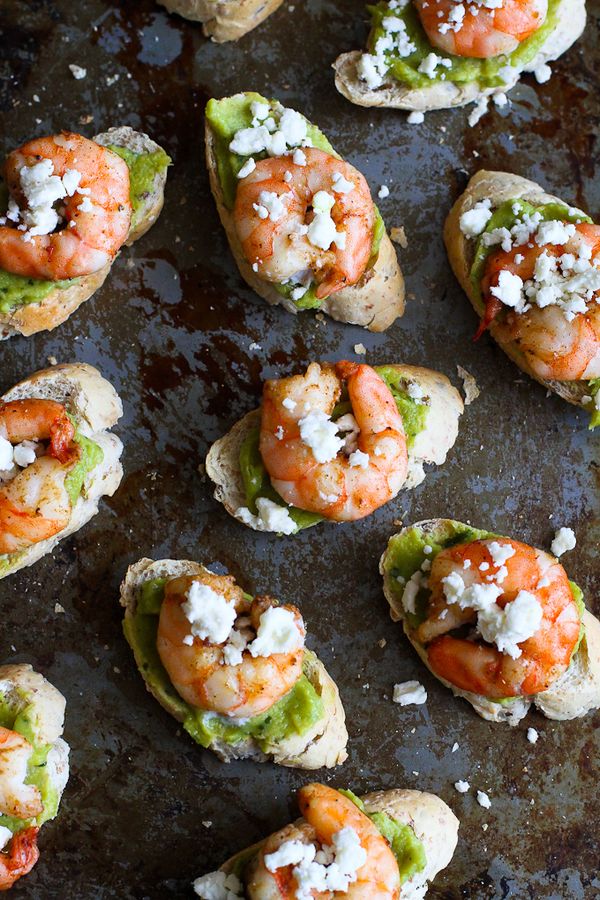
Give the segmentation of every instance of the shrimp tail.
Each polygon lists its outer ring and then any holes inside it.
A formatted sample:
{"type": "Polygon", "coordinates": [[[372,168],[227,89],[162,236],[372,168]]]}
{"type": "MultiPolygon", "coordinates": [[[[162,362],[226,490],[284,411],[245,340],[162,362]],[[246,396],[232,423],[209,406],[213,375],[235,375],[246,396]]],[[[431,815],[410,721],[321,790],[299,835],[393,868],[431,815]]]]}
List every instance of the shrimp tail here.
{"type": "Polygon", "coordinates": [[[74,426],[68,417],[65,415],[58,418],[52,425],[50,429],[50,455],[54,456],[60,463],[66,463],[70,461],[77,452],[77,448],[73,441],[75,430],[74,426]]]}
{"type": "Polygon", "coordinates": [[[351,361],[343,360],[335,363],[335,369],[336,373],[341,380],[346,381],[358,372],[359,368],[359,364],[351,361]]]}
{"type": "Polygon", "coordinates": [[[39,829],[36,825],[21,831],[14,835],[10,842],[8,850],[0,853],[0,891],[5,891],[11,888],[18,879],[30,872],[39,859],[39,849],[37,845],[37,837],[39,829]]]}
{"type": "Polygon", "coordinates": [[[485,312],[480,321],[479,326],[473,338],[474,342],[478,341],[488,328],[501,310],[502,308],[502,302],[497,298],[490,295],[486,300],[485,312]]]}

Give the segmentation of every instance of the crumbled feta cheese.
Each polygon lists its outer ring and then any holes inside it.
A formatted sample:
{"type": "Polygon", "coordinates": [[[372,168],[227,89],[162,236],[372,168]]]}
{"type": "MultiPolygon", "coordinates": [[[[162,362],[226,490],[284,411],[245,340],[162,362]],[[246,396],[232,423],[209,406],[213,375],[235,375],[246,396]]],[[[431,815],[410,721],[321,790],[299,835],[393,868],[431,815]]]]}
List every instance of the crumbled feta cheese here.
{"type": "Polygon", "coordinates": [[[12,839],[13,833],[9,828],[0,825],[0,850],[3,850],[11,839],[12,839]]]}
{"type": "Polygon", "coordinates": [[[13,447],[12,443],[0,435],[0,472],[9,471],[13,468],[13,447]]]}
{"type": "Polygon", "coordinates": [[[382,185],[379,190],[378,193],[378,198],[380,199],[384,199],[388,197],[390,193],[389,189],[386,185],[382,185]]]}
{"type": "Polygon", "coordinates": [[[315,410],[308,413],[298,422],[301,440],[311,449],[318,463],[327,463],[334,459],[345,443],[338,435],[338,427],[324,411],[315,410]]]}
{"type": "MultiPolygon", "coordinates": [[[[14,462],[19,466],[24,468],[32,463],[36,460],[36,443],[29,441],[25,441],[13,447],[13,454],[14,462]]],[[[4,468],[3,467],[0,459],[0,469],[4,468]]]]}
{"type": "Polygon", "coordinates": [[[534,71],[534,75],[536,79],[536,81],[540,84],[546,83],[551,77],[552,73],[551,67],[547,64],[544,63],[539,65],[534,71]]]}
{"type": "Polygon", "coordinates": [[[297,526],[286,508],[275,503],[269,499],[260,497],[256,502],[258,514],[254,516],[247,507],[241,507],[236,510],[235,514],[242,522],[259,531],[272,532],[288,535],[296,532],[297,526]]]}
{"type": "Polygon", "coordinates": [[[253,204],[254,209],[258,212],[259,217],[265,218],[261,212],[262,209],[266,210],[268,218],[273,222],[277,222],[286,214],[287,210],[286,203],[289,195],[284,194],[280,196],[275,192],[271,192],[263,190],[259,195],[259,205],[253,204]]]}
{"type": "Polygon", "coordinates": [[[459,750],[459,745],[456,741],[452,746],[451,751],[453,753],[454,753],[459,750]]]}
{"type": "Polygon", "coordinates": [[[282,400],[282,406],[292,412],[298,404],[291,398],[287,397],[282,400]]]}
{"type": "Polygon", "coordinates": [[[556,533],[551,545],[551,552],[557,557],[573,549],[576,545],[576,539],[574,531],[568,527],[560,527],[556,533]]]}
{"type": "Polygon", "coordinates": [[[535,596],[527,591],[520,590],[514,600],[508,603],[502,609],[496,603],[478,611],[477,628],[486,642],[495,643],[499,650],[513,659],[519,658],[522,654],[522,650],[518,645],[531,637],[539,630],[543,616],[543,611],[541,605],[535,596]]]}
{"type": "Polygon", "coordinates": [[[193,581],[186,595],[186,600],[181,606],[182,611],[191,625],[190,629],[192,636],[207,640],[214,644],[224,643],[229,636],[236,618],[236,612],[234,604],[227,601],[223,595],[213,590],[210,586],[198,581],[193,581]]]}
{"type": "Polygon", "coordinates": [[[355,186],[353,182],[345,178],[341,172],[334,172],[332,179],[332,187],[334,192],[340,194],[346,194],[351,192],[354,190],[355,186]]]}
{"type": "Polygon", "coordinates": [[[252,117],[259,122],[262,122],[267,119],[270,114],[270,109],[269,104],[258,101],[253,101],[250,106],[252,117]]]}
{"type": "Polygon", "coordinates": [[[294,614],[291,610],[273,606],[268,608],[260,617],[256,638],[248,646],[248,650],[253,657],[267,657],[279,653],[289,653],[303,646],[304,642],[304,636],[298,625],[294,614]]]}
{"type": "Polygon", "coordinates": [[[438,66],[449,68],[452,66],[452,61],[446,57],[441,57],[432,52],[427,55],[421,62],[418,67],[418,72],[424,74],[431,79],[435,78],[437,74],[436,70],[438,66]]]}
{"type": "Polygon", "coordinates": [[[427,693],[425,688],[419,681],[412,680],[402,683],[395,684],[393,690],[393,702],[402,706],[413,705],[419,705],[424,704],[427,700],[427,693]]]}
{"type": "Polygon", "coordinates": [[[328,250],[333,243],[340,249],[345,249],[346,239],[346,231],[337,231],[335,222],[331,216],[331,210],[336,202],[334,197],[326,191],[320,190],[315,193],[312,200],[312,204],[315,215],[308,227],[307,236],[310,243],[323,250],[328,250]]]}
{"type": "Polygon", "coordinates": [[[523,289],[524,283],[520,276],[506,269],[502,269],[499,273],[498,278],[498,284],[490,287],[490,293],[505,305],[515,309],[518,313],[524,311],[526,305],[526,301],[523,294],[523,289]]]}
{"type": "Polygon", "coordinates": [[[358,448],[349,455],[349,465],[352,467],[359,467],[365,469],[367,469],[369,465],[370,459],[369,455],[358,448]]]}
{"type": "Polygon", "coordinates": [[[292,159],[294,164],[300,166],[306,166],[307,162],[306,156],[304,152],[300,149],[296,149],[292,155],[292,159]]]}
{"type": "Polygon", "coordinates": [[[76,80],[80,80],[85,78],[87,74],[87,70],[84,68],[76,64],[69,64],[69,68],[73,76],[76,80]]]}
{"type": "Polygon", "coordinates": [[[567,223],[557,220],[548,220],[540,223],[535,236],[535,241],[540,247],[547,244],[554,245],[561,245],[566,244],[576,231],[575,225],[571,223],[567,223]]]}
{"type": "Polygon", "coordinates": [[[408,115],[407,120],[408,124],[420,124],[424,122],[425,117],[423,112],[419,111],[413,111],[408,115]]]}
{"type": "Polygon", "coordinates": [[[14,201],[10,202],[6,217],[16,222],[22,219],[23,224],[20,228],[28,230],[24,236],[24,240],[31,240],[31,236],[52,233],[61,220],[53,205],[58,201],[74,194],[81,179],[81,173],[73,169],[67,170],[62,178],[54,173],[54,165],[50,159],[43,158],[32,166],[23,166],[19,172],[20,185],[28,205],[21,211],[14,201]]]}
{"type": "Polygon", "coordinates": [[[539,738],[539,734],[537,730],[533,727],[529,727],[527,731],[527,740],[533,744],[537,743],[539,738]]]}
{"type": "Polygon", "coordinates": [[[195,893],[203,900],[236,900],[243,897],[243,886],[239,879],[233,874],[228,875],[220,870],[200,877],[193,882],[193,888],[195,893]]]}
{"type": "Polygon", "coordinates": [[[415,604],[419,591],[427,586],[427,579],[421,571],[417,570],[410,578],[403,591],[402,602],[403,607],[407,613],[415,614],[416,610],[415,604]]]}
{"type": "MultiPolygon", "coordinates": [[[[389,67],[389,55],[403,59],[415,52],[417,48],[411,40],[407,31],[405,22],[399,16],[387,15],[382,20],[383,34],[378,38],[372,54],[362,54],[357,66],[357,73],[360,80],[364,81],[370,89],[378,89],[385,81],[389,67]]],[[[390,12],[394,12],[396,8],[389,6],[390,12]]]]}
{"type": "Polygon", "coordinates": [[[253,157],[249,157],[239,170],[237,175],[238,179],[242,179],[246,177],[254,171],[256,167],[256,163],[253,157]]]}
{"type": "Polygon", "coordinates": [[[424,391],[422,387],[419,383],[415,381],[408,382],[407,390],[408,396],[418,404],[422,404],[426,396],[424,391]]]}
{"type": "Polygon", "coordinates": [[[355,354],[360,355],[365,355],[367,351],[365,345],[361,343],[358,343],[354,345],[353,349],[355,354]]]}
{"type": "Polygon", "coordinates": [[[479,790],[478,789],[476,797],[478,804],[485,809],[489,809],[491,806],[491,801],[487,793],[479,790]]]}
{"type": "Polygon", "coordinates": [[[462,214],[459,221],[459,226],[462,233],[468,237],[476,237],[483,231],[492,215],[491,208],[491,200],[486,198],[476,203],[473,207],[462,214]]]}
{"type": "Polygon", "coordinates": [[[455,788],[460,794],[467,793],[470,789],[470,784],[468,781],[460,780],[454,783],[455,788]]]}
{"type": "Polygon", "coordinates": [[[478,99],[468,117],[468,124],[470,127],[474,127],[488,110],[488,98],[484,96],[478,99]]]}
{"type": "Polygon", "coordinates": [[[229,149],[236,154],[249,157],[262,152],[266,152],[271,156],[281,156],[288,152],[288,149],[310,145],[307,120],[301,114],[294,110],[282,107],[278,104],[270,115],[268,105],[257,102],[250,107],[256,111],[250,127],[239,129],[234,135],[229,145],[229,149]]]}
{"type": "Polygon", "coordinates": [[[500,91],[496,91],[493,95],[493,100],[495,105],[500,108],[508,104],[508,99],[506,93],[500,91]]]}
{"type": "Polygon", "coordinates": [[[295,900],[312,900],[315,892],[334,893],[347,893],[349,885],[356,881],[358,871],[367,862],[367,853],[361,844],[357,833],[352,827],[346,826],[332,836],[331,844],[322,846],[318,852],[313,844],[306,844],[296,840],[286,841],[273,853],[265,855],[264,860],[267,870],[273,872],[282,867],[293,866],[292,874],[296,883],[295,900]]]}

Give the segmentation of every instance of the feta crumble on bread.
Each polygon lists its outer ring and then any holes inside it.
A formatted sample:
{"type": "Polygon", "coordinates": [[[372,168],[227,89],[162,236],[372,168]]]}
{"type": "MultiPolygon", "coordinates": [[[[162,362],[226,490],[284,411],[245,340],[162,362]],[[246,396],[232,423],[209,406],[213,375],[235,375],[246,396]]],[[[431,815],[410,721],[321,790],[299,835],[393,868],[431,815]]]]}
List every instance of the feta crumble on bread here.
{"type": "Polygon", "coordinates": [[[329,845],[323,844],[319,850],[313,844],[295,840],[284,841],[273,853],[264,855],[264,864],[268,871],[275,872],[279,869],[293,866],[292,874],[296,884],[295,900],[312,900],[315,892],[326,892],[347,893],[349,885],[357,881],[359,871],[367,861],[367,855],[354,828],[347,826],[334,833],[329,845]]]}
{"type": "Polygon", "coordinates": [[[285,506],[280,505],[267,498],[259,497],[256,502],[257,515],[253,515],[247,507],[239,507],[234,514],[240,521],[258,531],[272,532],[289,535],[296,532],[297,526],[285,506]]]}
{"type": "MultiPolygon", "coordinates": [[[[229,151],[243,157],[252,157],[256,154],[265,152],[272,157],[282,156],[302,146],[307,147],[312,145],[308,133],[308,122],[299,112],[276,103],[271,106],[263,103],[253,102],[251,106],[252,118],[250,126],[238,130],[229,144],[229,151]]],[[[297,161],[295,152],[293,161],[301,166],[306,162],[297,161]]],[[[254,167],[245,173],[250,174],[254,167]]]]}
{"type": "Polygon", "coordinates": [[[345,249],[347,236],[345,231],[338,231],[331,215],[331,211],[336,201],[334,196],[327,191],[319,190],[314,195],[312,199],[312,206],[315,216],[308,226],[307,236],[310,243],[322,250],[329,250],[334,243],[341,250],[345,249]]]}
{"type": "MultiPolygon", "coordinates": [[[[399,17],[394,15],[384,16],[381,23],[384,32],[376,41],[373,54],[363,52],[357,66],[357,75],[371,89],[376,89],[384,84],[389,69],[388,54],[392,54],[402,59],[407,57],[416,51],[417,47],[410,39],[404,21],[399,17]]],[[[388,7],[391,14],[407,5],[408,0],[389,0],[388,7]]]]}
{"type": "Polygon", "coordinates": [[[215,872],[209,873],[194,880],[193,885],[194,893],[203,900],[236,900],[243,897],[243,885],[236,875],[227,873],[220,871],[215,872]]]}
{"type": "Polygon", "coordinates": [[[81,173],[74,169],[67,169],[62,177],[54,173],[54,165],[51,159],[43,158],[31,166],[23,166],[19,171],[20,187],[26,201],[25,209],[20,209],[11,197],[6,218],[14,222],[22,222],[23,240],[30,241],[32,236],[52,233],[63,220],[55,208],[55,204],[64,198],[73,196],[77,190],[81,179],[81,173]]]}
{"type": "Polygon", "coordinates": [[[459,221],[459,226],[462,233],[469,238],[476,237],[483,232],[488,222],[492,215],[491,208],[491,200],[487,198],[477,202],[473,207],[462,214],[459,221]]]}

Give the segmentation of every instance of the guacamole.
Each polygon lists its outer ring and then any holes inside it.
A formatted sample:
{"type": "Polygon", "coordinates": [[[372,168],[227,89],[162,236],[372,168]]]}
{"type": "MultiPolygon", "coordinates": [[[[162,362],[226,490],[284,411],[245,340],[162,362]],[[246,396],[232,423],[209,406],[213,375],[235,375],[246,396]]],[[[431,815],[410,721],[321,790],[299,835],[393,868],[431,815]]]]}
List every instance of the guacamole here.
{"type": "MultiPolygon", "coordinates": [[[[443,520],[434,532],[425,533],[416,525],[390,537],[383,567],[384,576],[388,577],[387,585],[400,602],[404,592],[405,585],[415,573],[419,571],[425,560],[433,561],[439,552],[457,544],[481,540],[500,539],[499,535],[474,528],[454,520],[443,520]],[[431,547],[431,552],[425,553],[425,546],[431,547]]],[[[411,629],[416,629],[426,619],[429,593],[425,585],[419,589],[415,603],[415,613],[405,613],[408,624],[411,629]]],[[[580,633],[572,655],[576,653],[585,633],[585,627],[583,621],[584,604],[582,591],[575,582],[569,581],[571,591],[581,618],[580,633]]],[[[514,698],[506,698],[497,702],[506,702],[514,698]]]]}
{"type": "MultiPolygon", "coordinates": [[[[112,145],[108,148],[124,159],[130,169],[130,193],[133,210],[131,224],[132,229],[137,226],[142,204],[152,187],[155,175],[169,165],[171,161],[167,154],[161,149],[151,153],[136,154],[128,149],[112,145]]],[[[0,269],[0,314],[5,315],[16,309],[29,304],[40,303],[53,289],[65,290],[78,282],[79,278],[57,281],[52,281],[19,276],[0,269]]],[[[0,209],[5,209],[9,198],[3,186],[0,195],[0,209]]]]}
{"type": "MultiPolygon", "coordinates": [[[[297,526],[296,532],[323,521],[323,516],[294,507],[288,507],[272,486],[259,450],[260,427],[258,423],[247,436],[240,449],[239,461],[241,474],[246,495],[246,505],[254,516],[257,512],[256,500],[261,497],[267,498],[287,508],[289,514],[297,526]]],[[[408,395],[409,381],[392,366],[374,366],[375,369],[391,390],[402,418],[407,438],[407,445],[410,450],[417,435],[425,428],[429,409],[427,402],[418,402],[408,395]]],[[[337,405],[332,417],[336,419],[349,412],[351,408],[349,402],[342,402],[337,405]]]]}
{"type": "Polygon", "coordinates": [[[476,82],[483,88],[502,88],[506,83],[499,73],[507,65],[521,71],[536,55],[558,24],[560,0],[549,0],[547,17],[543,25],[533,34],[521,43],[512,54],[486,59],[467,58],[445,53],[431,44],[422,26],[416,9],[412,3],[408,3],[402,8],[390,10],[387,2],[382,1],[369,7],[372,19],[372,27],[368,42],[369,52],[374,53],[377,40],[386,34],[382,23],[385,18],[392,17],[401,19],[405,25],[407,35],[416,48],[409,56],[401,58],[387,51],[385,57],[389,67],[389,73],[397,80],[413,89],[426,88],[444,76],[444,80],[460,84],[476,82]],[[419,66],[432,51],[451,63],[446,66],[439,66],[433,79],[418,70],[419,66]]]}
{"type": "MultiPolygon", "coordinates": [[[[230,151],[229,146],[235,135],[241,129],[251,127],[253,116],[250,108],[253,102],[267,104],[274,111],[277,105],[275,100],[270,101],[254,91],[218,100],[210,99],[206,108],[206,118],[214,134],[214,145],[217,170],[226,208],[231,211],[234,206],[238,180],[238,173],[249,157],[238,155],[230,151]]],[[[340,158],[326,137],[318,127],[308,122],[307,135],[314,147],[340,158]]],[[[375,222],[369,268],[375,264],[385,229],[379,210],[375,207],[375,222]]],[[[310,309],[320,307],[323,299],[316,296],[316,287],[313,283],[301,298],[293,301],[298,309],[310,309]]],[[[284,297],[291,299],[292,292],[297,285],[273,283],[273,287],[284,297]]],[[[266,158],[267,153],[263,152],[251,154],[256,159],[266,158]]]]}
{"type": "MultiPolygon", "coordinates": [[[[295,734],[302,735],[324,716],[323,701],[304,673],[291,691],[264,713],[246,720],[234,722],[221,715],[192,707],[179,696],[161,662],[156,646],[158,619],[167,578],[147,580],[141,587],[135,614],[124,622],[124,633],[134,652],[138,667],[151,690],[183,724],[184,728],[197,743],[208,748],[217,739],[233,746],[252,737],[263,752],[268,753],[281,741],[295,734]]],[[[305,649],[305,662],[315,655],[305,649]]]]}

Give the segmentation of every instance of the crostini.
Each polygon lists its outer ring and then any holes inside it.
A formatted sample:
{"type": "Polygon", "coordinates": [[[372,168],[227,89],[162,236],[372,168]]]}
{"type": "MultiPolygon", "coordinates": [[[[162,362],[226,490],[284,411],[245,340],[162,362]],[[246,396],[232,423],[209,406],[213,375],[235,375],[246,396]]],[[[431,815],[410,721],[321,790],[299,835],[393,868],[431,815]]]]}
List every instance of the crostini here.
{"type": "Polygon", "coordinates": [[[372,23],[367,52],[354,51],[340,55],[334,64],[336,88],[344,97],[360,106],[388,107],[421,112],[464,105],[497,94],[499,103],[506,103],[504,94],[518,82],[522,72],[535,72],[539,82],[550,78],[548,62],[557,59],[574,43],[584,30],[586,15],[584,0],[529,0],[518,8],[503,10],[504,2],[468,5],[446,0],[379,0],[371,9],[372,23]]]}
{"type": "Polygon", "coordinates": [[[59,541],[78,530],[97,513],[100,499],[115,493],[123,474],[119,460],[123,449],[120,439],[109,431],[122,415],[121,401],[111,384],[92,366],[82,363],[55,366],[35,373],[13,387],[0,398],[0,579],[32,564],[53,550],[59,541]]]}
{"type": "Polygon", "coordinates": [[[444,375],[424,368],[406,365],[371,366],[341,361],[335,365],[312,363],[304,374],[265,382],[262,407],[247,414],[210,448],[205,464],[206,473],[215,485],[215,497],[235,519],[258,531],[292,534],[324,520],[340,522],[361,519],[396,496],[400,488],[412,489],[425,479],[425,464],[443,464],[456,439],[463,406],[459,393],[444,375]]]}
{"type": "Polygon", "coordinates": [[[69,747],[62,737],[66,701],[61,693],[27,663],[0,666],[0,695],[2,762],[0,769],[0,891],[8,890],[20,878],[30,872],[38,860],[37,836],[41,826],[57,815],[60,801],[69,776],[69,747]]]}
{"type": "Polygon", "coordinates": [[[198,563],[184,560],[141,560],[129,568],[121,587],[121,604],[125,607],[124,632],[147,688],[162,706],[181,723],[193,740],[214,752],[223,762],[246,758],[259,762],[272,761],[283,766],[307,769],[337,766],[347,758],[345,716],[337,687],[316,655],[305,648],[305,627],[299,611],[294,606],[280,605],[270,597],[251,597],[238,586],[232,576],[215,575],[198,563]]]}
{"type": "Polygon", "coordinates": [[[237,40],[255,28],[282,5],[285,0],[157,0],[170,12],[174,12],[187,19],[201,22],[206,36],[218,43],[237,40]]]}
{"type": "Polygon", "coordinates": [[[0,220],[0,340],[19,334],[26,336],[58,327],[102,285],[121,246],[131,244],[148,231],[162,209],[169,158],[163,149],[146,135],[125,126],[113,128],[91,140],[70,132],[34,139],[8,155],[4,171],[8,195],[0,199],[0,208],[7,208],[0,220]]]}
{"type": "Polygon", "coordinates": [[[314,782],[299,789],[297,799],[302,817],[269,837],[232,857],[217,871],[197,878],[193,884],[196,895],[205,900],[218,897],[254,900],[283,896],[282,885],[290,885],[284,896],[311,897],[317,892],[327,891],[327,896],[357,896],[396,900],[402,898],[421,900],[427,892],[430,881],[450,863],[457,844],[459,821],[445,803],[435,795],[414,790],[399,789],[370,793],[360,798],[348,790],[339,790],[314,782]]]}
{"type": "Polygon", "coordinates": [[[233,254],[243,279],[265,300],[292,313],[317,308],[333,318],[378,332],[387,329],[404,310],[404,282],[393,246],[363,175],[338,155],[322,132],[301,114],[261,95],[249,92],[209,102],[206,109],[206,157],[213,196],[233,254]]]}
{"type": "Polygon", "coordinates": [[[522,370],[565,400],[591,412],[591,429],[600,423],[600,228],[582,211],[547,193],[536,183],[510,173],[479,171],[454,205],[445,223],[444,239],[453,271],[480,318],[479,336],[487,329],[499,345],[522,370]]]}
{"type": "Polygon", "coordinates": [[[579,717],[600,706],[600,623],[584,606],[582,593],[554,556],[517,541],[447,519],[434,519],[417,523],[392,536],[379,566],[393,620],[402,622],[405,633],[427,667],[454,694],[467,700],[483,719],[516,725],[528,712],[532,704],[550,719],[565,720],[579,717]]]}

